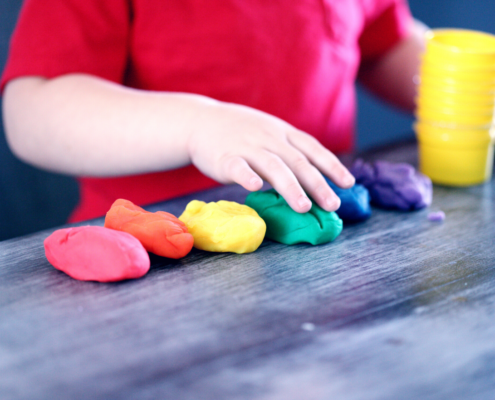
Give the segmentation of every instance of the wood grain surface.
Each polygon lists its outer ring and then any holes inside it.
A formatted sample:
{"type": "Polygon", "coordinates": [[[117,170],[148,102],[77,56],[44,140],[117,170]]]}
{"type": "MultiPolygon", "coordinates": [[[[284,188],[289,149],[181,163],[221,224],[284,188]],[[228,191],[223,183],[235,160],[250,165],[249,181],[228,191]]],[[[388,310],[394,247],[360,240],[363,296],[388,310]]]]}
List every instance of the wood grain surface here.
{"type": "MultiPolygon", "coordinates": [[[[493,182],[470,188],[435,187],[433,204],[429,209],[408,213],[374,209],[370,221],[346,227],[334,243],[317,246],[305,245],[287,246],[266,240],[258,251],[244,255],[209,253],[195,250],[181,261],[152,257],[152,269],[143,279],[111,284],[78,282],[51,267],[44,256],[43,241],[52,231],[45,231],[26,237],[0,242],[0,399],[281,399],[495,399],[495,186],[493,182]],[[443,223],[429,222],[427,214],[442,209],[447,215],[443,223]]],[[[190,199],[243,201],[248,192],[238,187],[228,186],[148,207],[180,214],[190,199]]],[[[414,144],[366,155],[370,159],[415,162],[414,144]]],[[[101,218],[90,224],[103,225],[101,218]]]]}

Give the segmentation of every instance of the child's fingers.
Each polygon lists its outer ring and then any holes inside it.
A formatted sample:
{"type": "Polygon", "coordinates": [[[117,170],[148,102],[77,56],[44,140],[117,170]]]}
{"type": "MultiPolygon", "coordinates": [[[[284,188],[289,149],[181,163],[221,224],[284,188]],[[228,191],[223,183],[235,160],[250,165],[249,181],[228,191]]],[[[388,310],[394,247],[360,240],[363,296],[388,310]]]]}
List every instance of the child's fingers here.
{"type": "Polygon", "coordinates": [[[297,212],[302,213],[309,211],[311,207],[311,202],[302,188],[294,174],[284,161],[277,155],[267,150],[258,150],[247,160],[257,173],[270,183],[275,190],[285,199],[291,208],[297,212]]]}
{"type": "Polygon", "coordinates": [[[289,144],[280,144],[278,148],[278,153],[282,159],[292,171],[303,188],[322,208],[328,211],[336,211],[340,206],[340,198],[334,193],[326,182],[322,175],[315,166],[311,164],[307,158],[298,150],[289,144]]]}
{"type": "Polygon", "coordinates": [[[235,182],[242,186],[246,189],[252,191],[256,191],[261,189],[263,185],[262,179],[254,172],[246,161],[242,157],[236,156],[231,156],[224,159],[222,163],[223,174],[226,178],[226,182],[235,182]]]}
{"type": "Polygon", "coordinates": [[[339,186],[343,188],[348,188],[353,186],[355,182],[355,178],[352,175],[338,159],[334,154],[320,144],[316,139],[309,135],[299,131],[294,131],[288,134],[289,142],[306,156],[312,164],[339,186]]]}

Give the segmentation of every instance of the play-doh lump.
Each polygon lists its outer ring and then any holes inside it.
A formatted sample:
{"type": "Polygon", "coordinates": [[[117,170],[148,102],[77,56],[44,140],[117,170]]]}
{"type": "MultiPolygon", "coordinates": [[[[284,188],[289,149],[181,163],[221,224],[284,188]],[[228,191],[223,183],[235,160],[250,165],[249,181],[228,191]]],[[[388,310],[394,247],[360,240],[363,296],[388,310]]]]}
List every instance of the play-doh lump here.
{"type": "Polygon", "coordinates": [[[247,253],[255,251],[260,245],[264,238],[266,230],[266,224],[252,208],[235,202],[223,201],[206,203],[202,201],[192,200],[187,206],[184,212],[179,218],[187,226],[188,230],[194,237],[194,247],[198,249],[214,252],[222,252],[247,253]]]}
{"type": "Polygon", "coordinates": [[[341,233],[343,226],[343,222],[335,212],[327,212],[313,202],[312,208],[306,213],[298,213],[293,210],[279,193],[272,189],[271,190],[250,193],[246,200],[246,204],[256,210],[265,221],[267,226],[266,236],[271,239],[285,244],[308,243],[315,245],[325,243],[332,241],[341,233]]]}
{"type": "Polygon", "coordinates": [[[57,230],[44,240],[45,254],[49,262],[57,269],[64,272],[75,279],[86,281],[111,282],[142,277],[150,270],[150,259],[145,249],[138,239],[127,233],[96,226],[84,226],[57,230]]]}
{"type": "Polygon", "coordinates": [[[330,187],[341,200],[341,205],[336,212],[339,217],[346,223],[354,223],[361,222],[369,218],[371,214],[370,199],[369,192],[363,185],[357,184],[348,189],[342,189],[332,182],[329,178],[325,177],[326,180],[330,187]]]}
{"type": "Polygon", "coordinates": [[[146,250],[160,256],[176,259],[186,256],[192,248],[193,244],[193,237],[187,230],[186,226],[178,218],[171,214],[166,212],[160,211],[154,213],[149,212],[127,200],[119,199],[115,201],[106,215],[105,222],[105,227],[126,232],[134,236],[142,243],[146,250]]]}

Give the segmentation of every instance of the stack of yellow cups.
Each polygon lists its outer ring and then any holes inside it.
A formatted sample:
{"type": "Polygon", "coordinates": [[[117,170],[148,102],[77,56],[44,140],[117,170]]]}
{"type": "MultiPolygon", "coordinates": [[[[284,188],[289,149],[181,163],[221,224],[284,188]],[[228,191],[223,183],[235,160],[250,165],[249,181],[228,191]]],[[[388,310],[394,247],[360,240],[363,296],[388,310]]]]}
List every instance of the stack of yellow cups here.
{"type": "Polygon", "coordinates": [[[426,48],[422,61],[417,101],[415,130],[419,146],[419,158],[420,170],[436,183],[448,185],[463,186],[483,183],[491,178],[493,163],[495,92],[495,36],[480,32],[456,29],[438,29],[427,32],[426,48]]]}

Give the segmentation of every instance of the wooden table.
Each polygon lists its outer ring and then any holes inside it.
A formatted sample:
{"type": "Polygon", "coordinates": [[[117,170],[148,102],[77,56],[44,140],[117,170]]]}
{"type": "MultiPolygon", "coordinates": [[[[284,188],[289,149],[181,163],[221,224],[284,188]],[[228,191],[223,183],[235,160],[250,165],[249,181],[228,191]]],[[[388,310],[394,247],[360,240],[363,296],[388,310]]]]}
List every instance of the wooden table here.
{"type": "MultiPolygon", "coordinates": [[[[374,210],[370,221],[347,227],[334,243],[314,247],[309,245],[287,246],[266,240],[258,251],[248,255],[216,254],[195,251],[178,262],[153,256],[151,271],[142,279],[112,284],[79,282],[52,268],[45,258],[42,244],[49,231],[0,243],[0,399],[278,399],[495,399],[495,186],[493,181],[485,185],[468,188],[435,187],[433,204],[430,209],[409,213],[374,210]],[[444,223],[429,222],[427,212],[442,209],[447,214],[444,223]]],[[[180,214],[190,199],[243,201],[247,193],[238,187],[229,186],[149,207],[180,214]]],[[[368,158],[415,162],[415,145],[405,146],[372,154],[368,158]]],[[[101,226],[102,219],[91,222],[101,226]]]]}

